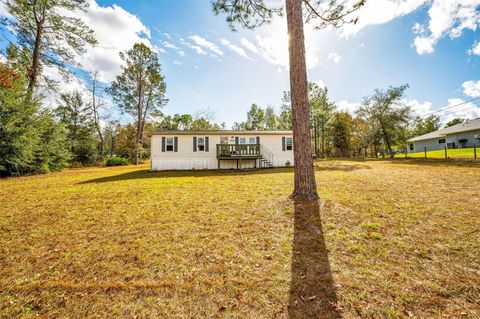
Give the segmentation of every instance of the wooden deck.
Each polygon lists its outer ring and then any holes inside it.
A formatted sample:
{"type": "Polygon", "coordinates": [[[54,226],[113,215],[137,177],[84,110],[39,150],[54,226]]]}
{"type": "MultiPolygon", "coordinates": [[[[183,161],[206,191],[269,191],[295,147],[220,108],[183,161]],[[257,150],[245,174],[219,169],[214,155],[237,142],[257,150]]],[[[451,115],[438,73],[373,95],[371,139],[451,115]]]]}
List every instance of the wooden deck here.
{"type": "Polygon", "coordinates": [[[262,157],[261,151],[260,144],[217,144],[217,159],[223,159],[227,160],[232,159],[257,159],[262,157]]]}
{"type": "Polygon", "coordinates": [[[218,165],[218,169],[220,169],[220,164],[221,160],[235,160],[237,165],[237,169],[242,169],[242,160],[254,160],[255,162],[254,168],[265,168],[273,166],[271,162],[265,158],[265,156],[262,152],[262,148],[260,144],[217,144],[216,147],[218,165]]]}

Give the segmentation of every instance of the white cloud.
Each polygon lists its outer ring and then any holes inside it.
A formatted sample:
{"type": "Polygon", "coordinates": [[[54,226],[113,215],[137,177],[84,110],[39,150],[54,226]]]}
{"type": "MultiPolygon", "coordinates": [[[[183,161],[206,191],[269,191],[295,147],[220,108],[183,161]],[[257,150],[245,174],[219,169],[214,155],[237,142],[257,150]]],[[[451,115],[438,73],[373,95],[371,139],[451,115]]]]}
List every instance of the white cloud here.
{"type": "Polygon", "coordinates": [[[200,46],[192,45],[190,47],[195,50],[198,54],[202,55],[206,55],[207,54],[205,50],[203,50],[200,46]]]}
{"type": "Polygon", "coordinates": [[[225,46],[239,55],[245,58],[248,58],[248,55],[246,54],[245,50],[238,46],[232,43],[226,39],[221,39],[221,43],[225,46]]]}
{"type": "Polygon", "coordinates": [[[354,115],[361,105],[361,103],[350,102],[346,100],[342,100],[337,102],[336,103],[338,112],[339,111],[348,112],[349,114],[354,115]]]}
{"type": "MultiPolygon", "coordinates": [[[[368,0],[364,6],[354,13],[359,19],[357,24],[347,24],[340,28],[339,32],[341,36],[346,37],[352,36],[368,26],[384,24],[396,18],[410,14],[423,6],[429,6],[427,24],[415,23],[411,31],[416,35],[413,44],[418,54],[432,53],[437,42],[446,35],[455,38],[461,36],[464,30],[470,30],[475,31],[480,23],[480,13],[476,10],[480,4],[480,0],[393,0],[389,1],[385,0],[368,0]]],[[[479,46],[477,52],[480,52],[479,46]]]]}
{"type": "Polygon", "coordinates": [[[196,51],[196,53],[201,55],[205,55],[207,54],[205,50],[201,47],[197,45],[194,45],[190,43],[183,38],[179,38],[180,43],[183,45],[196,51]]]}
{"type": "Polygon", "coordinates": [[[468,52],[470,55],[480,55],[480,42],[476,42],[473,46],[468,52]]]}
{"type": "Polygon", "coordinates": [[[416,22],[412,28],[412,32],[416,35],[422,34],[426,32],[425,26],[417,22],[417,24],[416,22]]]}
{"type": "Polygon", "coordinates": [[[179,48],[174,44],[168,41],[162,41],[163,46],[167,48],[175,50],[179,50],[179,48]]]}
{"type": "Polygon", "coordinates": [[[427,114],[432,112],[432,102],[428,101],[424,101],[423,103],[415,99],[409,100],[404,99],[406,100],[403,100],[403,104],[410,107],[417,117],[418,116],[424,116],[427,114]]]}
{"type": "Polygon", "coordinates": [[[178,60],[175,60],[174,63],[176,65],[181,65],[184,63],[178,60]]]}
{"type": "Polygon", "coordinates": [[[462,84],[463,92],[466,95],[470,97],[480,97],[480,80],[478,81],[467,81],[462,84]]]}
{"type": "Polygon", "coordinates": [[[156,45],[154,45],[153,48],[158,54],[165,53],[167,52],[162,48],[156,45]]]}
{"type": "Polygon", "coordinates": [[[81,68],[89,72],[98,71],[100,80],[107,82],[114,80],[116,76],[121,72],[121,67],[122,61],[118,53],[132,48],[135,43],[142,42],[155,49],[149,39],[150,35],[150,30],[141,22],[139,18],[116,5],[105,7],[99,6],[96,1],[90,0],[88,9],[83,13],[78,13],[83,20],[94,30],[98,43],[96,47],[88,47],[86,53],[79,57],[78,62],[81,68]]]}
{"type": "Polygon", "coordinates": [[[252,52],[258,54],[259,52],[258,48],[253,43],[248,40],[244,38],[242,38],[240,42],[243,46],[252,52]]]}
{"type": "Polygon", "coordinates": [[[471,102],[466,102],[465,100],[458,98],[451,98],[447,100],[447,105],[440,107],[435,110],[432,107],[432,103],[428,101],[422,103],[415,99],[411,100],[405,100],[403,101],[406,105],[411,107],[414,112],[416,116],[425,116],[434,115],[439,116],[441,121],[444,123],[448,122],[455,118],[466,118],[470,119],[480,117],[480,108],[471,102]]]}
{"type": "Polygon", "coordinates": [[[57,101],[59,98],[61,93],[70,93],[76,91],[78,91],[85,95],[88,93],[88,89],[86,81],[71,75],[67,80],[62,76],[57,68],[45,66],[43,69],[42,75],[47,77],[49,79],[62,84],[58,86],[59,92],[50,91],[40,83],[40,85],[38,89],[38,93],[42,94],[45,98],[44,103],[45,106],[51,108],[57,106],[57,101]]]}
{"type": "Polygon", "coordinates": [[[364,6],[357,11],[354,15],[359,17],[358,24],[345,24],[339,31],[343,37],[348,37],[357,33],[361,30],[370,25],[378,25],[386,23],[394,19],[408,14],[416,10],[428,1],[426,0],[397,0],[393,1],[383,0],[368,0],[364,6]]]}
{"type": "Polygon", "coordinates": [[[332,61],[337,64],[340,63],[343,57],[340,55],[336,53],[333,52],[329,54],[327,58],[330,61],[332,61]]]}
{"type": "Polygon", "coordinates": [[[480,117],[480,107],[476,106],[476,104],[469,102],[465,103],[464,99],[456,98],[452,98],[448,100],[447,107],[456,106],[439,113],[441,120],[445,123],[450,121],[456,118],[463,118],[472,119],[480,117]]]}
{"type": "Polygon", "coordinates": [[[6,6],[3,1],[0,1],[0,17],[12,18],[12,17],[8,11],[6,6]]]}
{"type": "MultiPolygon", "coordinates": [[[[288,40],[287,28],[286,23],[286,19],[274,19],[268,28],[265,29],[262,34],[257,35],[254,43],[244,38],[241,39],[241,44],[250,51],[259,55],[273,65],[288,69],[289,65],[288,40]]],[[[314,69],[318,64],[318,47],[317,43],[318,37],[318,32],[312,28],[305,28],[305,39],[306,61],[307,69],[314,69]]]]}
{"type": "Polygon", "coordinates": [[[461,0],[433,0],[431,6],[428,11],[429,18],[428,27],[428,35],[425,27],[421,26],[424,30],[421,35],[415,36],[414,45],[418,54],[433,53],[435,44],[444,36],[447,35],[453,38],[461,37],[462,32],[467,29],[475,31],[480,23],[480,15],[476,8],[480,5],[480,0],[471,0],[467,1],[461,0]]]}
{"type": "Polygon", "coordinates": [[[315,80],[317,81],[312,81],[319,86],[319,87],[324,88],[326,87],[325,83],[321,80],[315,80]]]}
{"type": "Polygon", "coordinates": [[[215,44],[214,43],[209,41],[204,38],[197,35],[189,36],[191,40],[192,39],[196,45],[197,45],[212,52],[213,53],[218,56],[223,56],[224,52],[215,44]]]}
{"type": "Polygon", "coordinates": [[[434,49],[434,44],[435,44],[433,40],[429,38],[416,37],[414,40],[414,45],[416,48],[417,53],[421,55],[427,53],[433,53],[434,49]]]}

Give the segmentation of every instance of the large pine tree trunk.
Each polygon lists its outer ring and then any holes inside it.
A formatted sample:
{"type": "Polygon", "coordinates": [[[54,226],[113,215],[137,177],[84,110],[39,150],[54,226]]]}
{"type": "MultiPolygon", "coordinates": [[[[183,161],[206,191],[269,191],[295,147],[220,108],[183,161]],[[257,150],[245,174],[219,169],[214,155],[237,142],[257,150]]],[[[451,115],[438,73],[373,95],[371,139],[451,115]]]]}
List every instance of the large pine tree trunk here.
{"type": "Polygon", "coordinates": [[[37,23],[37,27],[34,46],[32,54],[32,63],[29,72],[29,81],[27,91],[27,101],[31,101],[33,97],[34,90],[37,84],[38,72],[40,65],[40,56],[41,46],[43,31],[43,21],[37,23]]]}
{"type": "Polygon", "coordinates": [[[294,153],[294,191],[291,198],[303,200],[316,200],[318,197],[313,166],[309,111],[308,102],[308,95],[304,37],[302,6],[302,0],[286,0],[286,7],[289,41],[290,82],[293,125],[294,153]]]}

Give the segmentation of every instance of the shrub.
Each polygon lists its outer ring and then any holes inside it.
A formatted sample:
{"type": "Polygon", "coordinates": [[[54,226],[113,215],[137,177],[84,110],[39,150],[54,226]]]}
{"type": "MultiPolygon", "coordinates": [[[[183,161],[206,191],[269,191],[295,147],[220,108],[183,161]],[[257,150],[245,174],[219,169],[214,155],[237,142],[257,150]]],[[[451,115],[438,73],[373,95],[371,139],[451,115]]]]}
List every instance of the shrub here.
{"type": "Polygon", "coordinates": [[[129,164],[129,160],[125,158],[121,157],[110,157],[106,162],[106,166],[122,166],[127,165],[129,164]]]}

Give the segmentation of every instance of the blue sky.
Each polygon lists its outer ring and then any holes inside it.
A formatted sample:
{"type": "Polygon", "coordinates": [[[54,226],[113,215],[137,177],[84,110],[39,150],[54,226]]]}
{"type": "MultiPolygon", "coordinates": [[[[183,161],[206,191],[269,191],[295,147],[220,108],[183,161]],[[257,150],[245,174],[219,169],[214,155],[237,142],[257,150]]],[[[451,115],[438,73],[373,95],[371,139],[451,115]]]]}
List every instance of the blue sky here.
{"type": "MultiPolygon", "coordinates": [[[[99,48],[93,49],[80,59],[83,68],[100,70],[106,83],[119,72],[118,51],[124,50],[137,41],[143,41],[156,48],[159,54],[167,84],[168,103],[164,110],[167,114],[180,113],[193,113],[208,108],[215,111],[215,120],[231,126],[232,122],[244,120],[248,109],[252,103],[280,108],[282,92],[289,89],[287,43],[285,17],[276,18],[272,23],[253,30],[230,31],[222,16],[215,17],[208,0],[184,1],[165,0],[115,1],[91,0],[91,8],[85,17],[99,35],[99,48]]],[[[480,45],[476,46],[480,36],[478,28],[480,1],[438,0],[371,0],[359,14],[360,24],[339,30],[312,30],[310,26],[306,26],[307,59],[309,80],[322,83],[328,87],[330,98],[342,108],[353,112],[363,98],[377,88],[385,88],[391,85],[410,84],[406,101],[421,115],[480,96],[480,45]]],[[[439,114],[445,122],[455,116],[480,117],[480,109],[469,103],[439,114]]]]}

